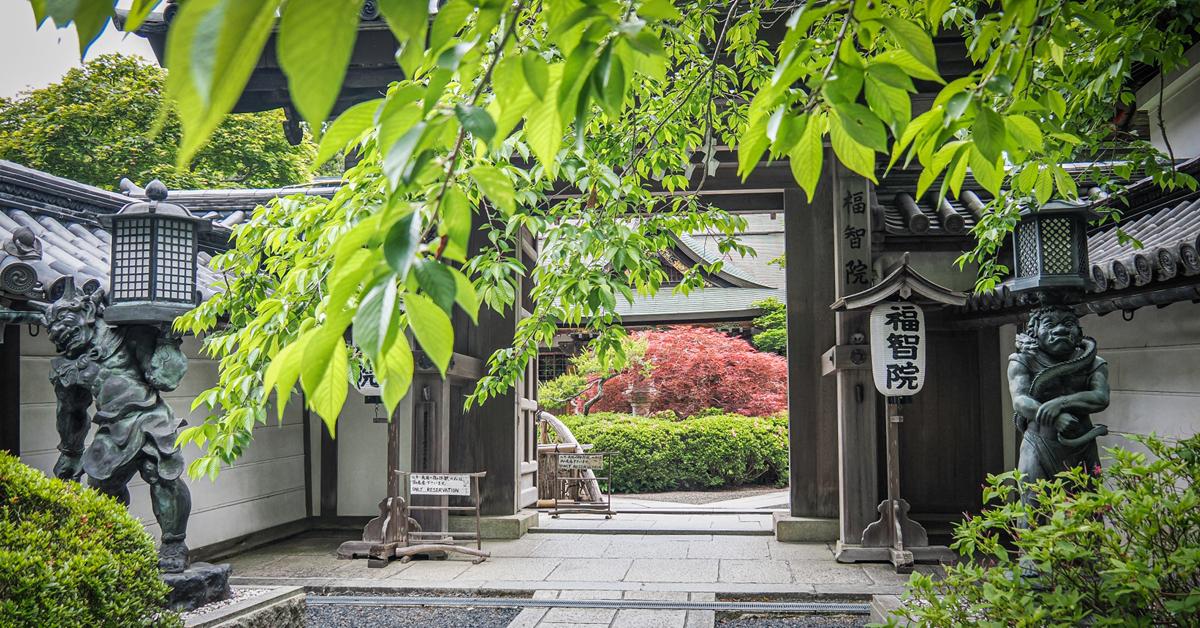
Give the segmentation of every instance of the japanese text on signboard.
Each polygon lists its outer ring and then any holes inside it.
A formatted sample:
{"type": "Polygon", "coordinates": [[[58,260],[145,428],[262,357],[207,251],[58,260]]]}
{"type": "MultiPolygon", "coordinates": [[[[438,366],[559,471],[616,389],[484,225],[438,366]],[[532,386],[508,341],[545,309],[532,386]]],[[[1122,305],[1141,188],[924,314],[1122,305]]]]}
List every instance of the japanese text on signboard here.
{"type": "Polygon", "coordinates": [[[469,475],[463,474],[428,474],[414,473],[409,476],[410,484],[410,494],[417,495],[444,495],[471,496],[471,479],[469,475]]]}
{"type": "Polygon", "coordinates": [[[875,384],[880,393],[891,396],[909,396],[919,391],[923,386],[925,366],[925,334],[923,313],[920,307],[911,303],[886,303],[875,307],[871,314],[871,341],[873,361],[872,365],[875,384]]]}

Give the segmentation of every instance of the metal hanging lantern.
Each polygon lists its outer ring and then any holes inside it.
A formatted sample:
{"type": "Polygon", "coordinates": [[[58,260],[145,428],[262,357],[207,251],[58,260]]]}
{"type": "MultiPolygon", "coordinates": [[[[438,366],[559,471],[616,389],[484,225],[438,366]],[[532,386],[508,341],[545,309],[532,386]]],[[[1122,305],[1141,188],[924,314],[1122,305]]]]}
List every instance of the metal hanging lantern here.
{"type": "Polygon", "coordinates": [[[100,217],[100,221],[112,234],[109,305],[104,312],[104,319],[111,324],[146,324],[169,323],[198,304],[197,277],[198,238],[200,233],[212,228],[208,221],[195,217],[183,206],[166,202],[168,191],[160,181],[154,180],[145,188],[146,200],[131,203],[115,214],[100,217]]]}
{"type": "Polygon", "coordinates": [[[1093,214],[1089,204],[1054,200],[1038,208],[1028,208],[1020,212],[1020,219],[1013,232],[1013,246],[1014,260],[1011,287],[1013,292],[1038,291],[1043,293],[1054,292],[1087,291],[1091,284],[1087,245],[1087,224],[1093,214]]]}

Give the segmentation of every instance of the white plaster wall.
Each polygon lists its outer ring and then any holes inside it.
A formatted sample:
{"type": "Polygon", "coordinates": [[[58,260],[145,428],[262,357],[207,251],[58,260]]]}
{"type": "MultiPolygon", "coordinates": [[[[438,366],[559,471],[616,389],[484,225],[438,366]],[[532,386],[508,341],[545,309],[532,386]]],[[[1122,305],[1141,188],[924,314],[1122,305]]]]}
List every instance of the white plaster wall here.
{"type": "Polygon", "coordinates": [[[1159,111],[1163,112],[1160,120],[1166,131],[1166,137],[1176,158],[1180,159],[1200,156],[1200,110],[1195,106],[1200,99],[1200,46],[1195,46],[1186,53],[1187,66],[1164,77],[1161,88],[1157,77],[1137,93],[1139,107],[1149,114],[1152,144],[1167,153],[1167,145],[1160,127],[1159,111]]]}
{"type": "MultiPolygon", "coordinates": [[[[338,422],[336,436],[338,459],[337,515],[344,516],[379,515],[378,503],[386,494],[388,423],[374,423],[376,409],[373,404],[368,404],[357,391],[351,390],[338,422]]],[[[400,470],[411,470],[411,400],[407,397],[400,402],[394,420],[400,421],[400,470]]],[[[377,410],[383,417],[386,411],[381,404],[377,410]]]]}
{"type": "MultiPolygon", "coordinates": [[[[1132,321],[1124,321],[1119,311],[1103,316],[1090,315],[1082,318],[1084,333],[1097,339],[1100,354],[1109,364],[1111,403],[1107,410],[1092,417],[1093,422],[1108,425],[1112,431],[1143,434],[1152,433],[1167,437],[1187,437],[1200,431],[1200,305],[1184,301],[1160,309],[1149,307],[1136,310],[1132,321]]],[[[1007,365],[1007,357],[1013,350],[1012,344],[1015,326],[1002,327],[1000,352],[1007,365]]],[[[1100,439],[1101,447],[1132,446],[1124,435],[1114,433],[1100,439]]],[[[1006,378],[1003,385],[1006,407],[1006,422],[1011,415],[1006,378]]],[[[1006,462],[1015,465],[1015,453],[1006,441],[1006,462]]]]}
{"type": "MultiPolygon", "coordinates": [[[[269,411],[270,421],[254,429],[254,439],[241,459],[222,471],[214,483],[207,479],[187,480],[193,498],[193,508],[188,528],[188,543],[193,549],[306,517],[302,411],[298,395],[287,408],[282,424],[274,421],[275,411],[269,411]]],[[[50,474],[58,457],[55,418],[56,405],[53,389],[48,379],[50,358],[56,353],[42,330],[35,338],[25,328],[21,338],[21,362],[20,451],[23,462],[50,474]]],[[[200,424],[204,416],[202,410],[192,413],[190,407],[195,395],[211,386],[216,380],[216,363],[199,355],[197,340],[188,337],[183,348],[189,359],[188,373],[178,388],[163,396],[179,417],[187,418],[190,425],[200,424]]],[[[148,489],[139,476],[130,483],[131,510],[157,539],[160,532],[150,507],[148,489]]],[[[190,462],[200,451],[195,445],[187,445],[184,458],[190,462]]]]}

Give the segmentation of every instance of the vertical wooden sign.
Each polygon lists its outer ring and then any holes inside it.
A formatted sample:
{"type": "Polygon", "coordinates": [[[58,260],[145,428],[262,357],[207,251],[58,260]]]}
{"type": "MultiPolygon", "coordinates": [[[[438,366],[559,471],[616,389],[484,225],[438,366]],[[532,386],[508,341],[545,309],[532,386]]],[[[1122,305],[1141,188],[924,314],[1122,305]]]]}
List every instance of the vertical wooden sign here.
{"type": "MultiPolygon", "coordinates": [[[[877,502],[876,423],[872,376],[867,364],[837,370],[838,410],[840,545],[861,543],[863,529],[873,520],[877,502]]],[[[834,275],[837,299],[869,289],[873,283],[871,248],[871,185],[868,180],[847,170],[838,163],[835,168],[833,237],[834,241],[834,275]]],[[[836,342],[838,346],[863,345],[861,355],[867,355],[869,316],[866,312],[839,312],[836,316],[836,342]]]]}

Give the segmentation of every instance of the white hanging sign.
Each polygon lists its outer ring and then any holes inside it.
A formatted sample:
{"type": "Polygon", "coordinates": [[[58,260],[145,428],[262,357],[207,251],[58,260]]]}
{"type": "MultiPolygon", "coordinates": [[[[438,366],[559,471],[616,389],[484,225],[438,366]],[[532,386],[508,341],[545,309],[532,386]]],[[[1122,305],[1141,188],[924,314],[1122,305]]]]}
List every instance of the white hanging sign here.
{"type": "Polygon", "coordinates": [[[926,350],[925,323],[922,309],[916,304],[904,302],[878,304],[872,311],[870,317],[870,337],[873,377],[877,391],[886,396],[911,396],[920,391],[923,386],[925,375],[925,356],[926,350]]]}
{"type": "Polygon", "coordinates": [[[471,496],[471,476],[466,474],[432,474],[414,473],[409,476],[410,482],[410,494],[417,495],[444,495],[471,496]]]}
{"type": "Polygon", "coordinates": [[[381,396],[381,387],[377,381],[374,372],[368,365],[364,364],[360,371],[356,385],[358,392],[364,396],[369,397],[377,397],[381,396]]]}

